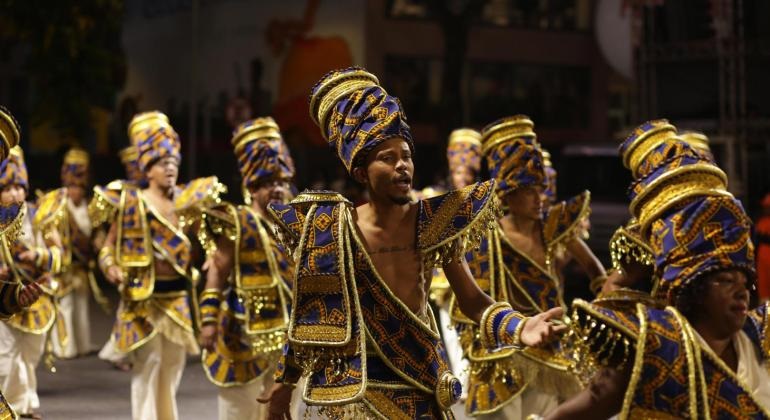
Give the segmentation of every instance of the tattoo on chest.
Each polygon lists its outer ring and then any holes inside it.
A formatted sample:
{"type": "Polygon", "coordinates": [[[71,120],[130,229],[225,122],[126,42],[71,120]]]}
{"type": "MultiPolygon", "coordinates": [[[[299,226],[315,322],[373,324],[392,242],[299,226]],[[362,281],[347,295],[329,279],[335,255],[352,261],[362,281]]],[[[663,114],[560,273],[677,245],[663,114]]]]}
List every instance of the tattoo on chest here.
{"type": "Polygon", "coordinates": [[[415,245],[409,245],[407,246],[401,246],[381,247],[377,249],[371,251],[370,254],[380,254],[391,253],[406,252],[410,252],[415,250],[415,245]]]}

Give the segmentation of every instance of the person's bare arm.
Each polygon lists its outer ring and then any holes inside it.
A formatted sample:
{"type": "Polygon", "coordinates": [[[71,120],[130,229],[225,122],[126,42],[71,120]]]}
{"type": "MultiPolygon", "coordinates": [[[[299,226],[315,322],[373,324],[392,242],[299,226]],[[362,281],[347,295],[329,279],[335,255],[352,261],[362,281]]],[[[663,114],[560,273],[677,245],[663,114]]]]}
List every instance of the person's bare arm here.
{"type": "MultiPolygon", "coordinates": [[[[453,261],[443,266],[444,272],[456,297],[460,309],[469,319],[481,324],[484,313],[496,302],[479,288],[472,276],[464,258],[460,258],[459,261],[453,261]]],[[[529,346],[537,346],[549,340],[566,329],[564,325],[558,326],[554,325],[550,321],[563,315],[563,308],[557,307],[532,317],[523,319],[523,324],[518,334],[521,344],[529,346]]],[[[508,332],[505,325],[501,325],[501,333],[516,336],[518,328],[508,332]]]]}
{"type": "Polygon", "coordinates": [[[592,291],[596,294],[600,291],[607,279],[605,270],[601,263],[583,240],[577,236],[567,243],[567,248],[569,252],[576,260],[591,280],[589,285],[592,291]]]}
{"type": "MultiPolygon", "coordinates": [[[[219,236],[216,241],[217,249],[209,259],[205,265],[207,269],[206,282],[202,297],[218,295],[221,300],[221,291],[224,289],[231,271],[234,258],[234,249],[233,242],[224,236],[219,236]]],[[[202,308],[208,303],[203,299],[201,299],[201,311],[202,315],[206,315],[202,322],[199,340],[201,346],[211,352],[214,348],[217,333],[216,314],[219,308],[202,308]]],[[[216,306],[217,302],[211,301],[212,306],[216,306]]]]}
{"type": "Polygon", "coordinates": [[[103,243],[103,246],[99,254],[98,264],[103,273],[108,281],[113,284],[118,285],[123,282],[123,273],[121,268],[114,262],[114,249],[117,239],[117,224],[112,223],[103,243]]]}
{"type": "Polygon", "coordinates": [[[577,237],[576,237],[567,243],[567,249],[572,255],[590,278],[595,278],[599,276],[606,275],[605,269],[599,260],[584,241],[577,237]]]}
{"type": "Polygon", "coordinates": [[[618,413],[622,408],[624,396],[630,377],[631,369],[630,365],[621,370],[607,368],[600,371],[595,375],[588,387],[584,389],[576,395],[559,406],[545,418],[549,420],[574,419],[607,419],[618,413]]]}
{"type": "Polygon", "coordinates": [[[481,290],[476,282],[473,278],[465,258],[460,258],[459,261],[455,260],[443,266],[444,272],[456,297],[457,304],[464,315],[475,322],[479,322],[485,309],[496,302],[481,290]]]}

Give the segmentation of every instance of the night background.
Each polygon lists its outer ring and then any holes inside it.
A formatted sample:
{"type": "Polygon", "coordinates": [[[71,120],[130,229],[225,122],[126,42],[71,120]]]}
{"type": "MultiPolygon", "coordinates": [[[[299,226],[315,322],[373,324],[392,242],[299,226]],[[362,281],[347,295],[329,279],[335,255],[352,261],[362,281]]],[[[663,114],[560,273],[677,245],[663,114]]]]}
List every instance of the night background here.
{"type": "MultiPolygon", "coordinates": [[[[276,119],[297,165],[297,188],[334,189],[355,200],[361,196],[360,186],[354,185],[308,115],[308,97],[311,87],[329,70],[357,65],[377,75],[384,89],[402,100],[416,143],[416,188],[447,183],[446,145],[449,131],[462,127],[480,128],[501,117],[524,113],[533,119],[539,142],[550,151],[558,177],[558,197],[563,200],[586,189],[592,191],[591,247],[608,267],[608,241],[613,231],[628,219],[626,191],[631,179],[617,155],[617,147],[633,128],[650,119],[667,118],[680,129],[707,133],[717,162],[728,175],[730,189],[753,217],[759,216],[761,199],[770,191],[770,79],[770,2],[763,0],[197,0],[0,0],[0,102],[19,120],[32,191],[58,188],[62,155],[74,144],[90,151],[93,183],[102,185],[125,174],[116,152],[129,145],[126,127],[135,113],[157,109],[168,115],[182,142],[181,182],[200,176],[217,175],[230,189],[225,199],[240,202],[239,176],[230,141],[232,128],[244,120],[269,115],[276,119]]],[[[68,376],[47,374],[40,382],[46,411],[82,418],[82,408],[54,399],[68,376]]],[[[119,410],[125,413],[128,396],[92,388],[89,399],[108,398],[92,407],[94,419],[117,410],[109,398],[121,397],[119,410]]],[[[179,393],[215,394],[215,389],[199,377],[179,393]]],[[[211,405],[195,398],[182,412],[209,413],[211,405]]],[[[113,374],[89,370],[89,375],[113,374]]]]}
{"type": "Polygon", "coordinates": [[[335,188],[355,197],[358,192],[308,116],[307,99],[310,88],[327,70],[354,65],[363,66],[378,76],[384,87],[403,101],[416,140],[416,187],[445,183],[446,176],[445,147],[449,131],[465,125],[479,129],[497,118],[522,112],[533,119],[540,142],[551,152],[559,177],[559,195],[564,198],[586,189],[592,190],[594,235],[591,245],[603,256],[608,235],[625,217],[625,190],[630,180],[614,150],[630,129],[651,118],[668,118],[681,130],[700,130],[708,135],[720,166],[728,173],[731,191],[755,214],[761,197],[770,189],[770,172],[763,169],[770,156],[767,145],[770,111],[770,25],[770,4],[760,0],[515,1],[318,0],[253,1],[241,0],[124,0],[42,1],[2,0],[0,16],[0,99],[21,123],[33,190],[58,187],[60,159],[68,146],[78,144],[93,153],[93,180],[100,185],[124,175],[116,152],[129,144],[125,129],[133,113],[157,109],[167,114],[184,143],[180,181],[216,173],[230,188],[229,199],[238,200],[238,175],[230,144],[231,127],[250,117],[272,115],[278,122],[296,160],[298,188],[335,188]]]}

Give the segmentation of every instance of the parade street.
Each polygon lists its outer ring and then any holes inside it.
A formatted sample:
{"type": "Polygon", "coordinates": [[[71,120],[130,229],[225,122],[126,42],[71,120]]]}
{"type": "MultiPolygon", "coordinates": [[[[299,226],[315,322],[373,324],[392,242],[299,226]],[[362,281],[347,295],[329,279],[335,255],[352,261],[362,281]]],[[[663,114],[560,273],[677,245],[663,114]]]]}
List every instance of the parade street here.
{"type": "MultiPolygon", "coordinates": [[[[95,354],[84,358],[56,362],[57,373],[50,373],[41,362],[38,371],[39,394],[41,401],[41,414],[48,420],[131,420],[130,391],[130,372],[125,372],[112,368],[110,364],[101,360],[95,354]]],[[[177,396],[180,419],[214,419],[217,415],[217,388],[208,381],[201,366],[199,356],[190,356],[188,360],[177,396]]],[[[93,302],[91,306],[92,324],[95,344],[100,345],[106,342],[112,323],[112,316],[107,317],[93,302]]]]}

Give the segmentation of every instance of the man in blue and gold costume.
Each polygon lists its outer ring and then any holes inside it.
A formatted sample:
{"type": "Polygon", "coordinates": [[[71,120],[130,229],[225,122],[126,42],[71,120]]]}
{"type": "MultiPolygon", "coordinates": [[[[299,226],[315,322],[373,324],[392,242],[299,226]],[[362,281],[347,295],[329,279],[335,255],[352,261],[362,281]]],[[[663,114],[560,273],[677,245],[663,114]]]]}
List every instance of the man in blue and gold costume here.
{"type": "MultiPolygon", "coordinates": [[[[60,221],[60,216],[56,211],[56,202],[43,197],[35,204],[27,203],[28,212],[21,222],[21,237],[17,240],[0,242],[3,264],[8,270],[9,281],[15,285],[38,284],[44,292],[35,302],[15,312],[0,323],[0,374],[7,401],[20,415],[35,418],[40,404],[37,392],[37,381],[36,368],[45,350],[46,336],[57,318],[54,297],[57,284],[52,276],[61,271],[62,253],[60,239],[56,227],[60,221]]],[[[0,165],[0,184],[3,203],[16,203],[25,201],[29,187],[27,170],[21,148],[17,146],[10,149],[9,156],[0,165]]]]}
{"type": "MultiPolygon", "coordinates": [[[[3,263],[0,269],[0,321],[4,321],[34,304],[44,292],[40,285],[36,281],[24,282],[12,274],[3,256],[3,263]]],[[[0,242],[4,248],[18,240],[26,210],[24,199],[20,194],[14,194],[11,188],[4,188],[0,194],[0,242]]],[[[0,162],[0,166],[7,167],[10,150],[19,145],[20,127],[10,112],[4,107],[0,105],[0,162]]],[[[0,391],[0,420],[16,420],[18,415],[0,391]]]]}
{"type": "MultiPolygon", "coordinates": [[[[559,279],[554,263],[559,247],[565,247],[592,276],[603,277],[604,269],[590,250],[577,234],[581,219],[588,215],[588,191],[565,202],[557,203],[544,210],[542,197],[546,182],[542,153],[534,132],[534,124],[527,116],[517,115],[493,122],[482,130],[482,147],[492,176],[497,182],[497,193],[507,206],[507,214],[497,221],[489,235],[483,240],[479,249],[466,255],[471,272],[481,288],[494,299],[510,303],[515,310],[531,316],[551,309],[564,307],[559,279]]],[[[569,370],[570,362],[557,342],[545,348],[509,349],[502,351],[488,351],[475,339],[479,329],[454,307],[452,312],[465,354],[471,364],[466,412],[473,416],[488,418],[521,418],[531,412],[547,412],[556,406],[558,397],[566,397],[580,390],[581,383],[569,370]]]]}
{"type": "Polygon", "coordinates": [[[496,218],[493,181],[469,185],[463,189],[418,202],[410,200],[414,148],[410,130],[398,99],[387,94],[375,76],[358,67],[329,72],[311,91],[310,113],[351,176],[367,188],[371,202],[355,208],[344,197],[334,192],[304,192],[287,205],[270,204],[269,208],[282,228],[283,241],[292,252],[296,271],[286,351],[277,371],[277,383],[266,398],[271,416],[286,415],[292,387],[302,373],[308,376],[302,399],[310,406],[318,406],[318,414],[330,417],[423,418],[451,418],[449,409],[461,394],[461,385],[449,369],[435,321],[427,303],[432,268],[442,267],[464,314],[482,325],[480,339],[488,348],[509,345],[535,345],[553,337],[561,328],[548,322],[562,313],[560,309],[526,319],[505,303],[495,303],[476,286],[461,256],[496,218]]]}
{"type": "Polygon", "coordinates": [[[286,203],[289,198],[291,181],[294,175],[294,165],[277,125],[271,117],[249,120],[235,129],[232,141],[242,179],[245,205],[225,203],[207,211],[203,240],[210,255],[206,285],[200,297],[202,362],[204,370],[209,380],[219,387],[219,420],[258,420],[266,417],[266,407],[255,400],[273,385],[273,374],[282,349],[289,320],[290,290],[293,272],[284,249],[274,238],[274,227],[266,212],[268,203],[286,203]]]}
{"type": "Polygon", "coordinates": [[[121,189],[95,188],[95,200],[92,204],[92,212],[97,220],[109,220],[111,225],[105,244],[99,255],[99,264],[107,279],[120,287],[121,302],[112,334],[118,351],[133,355],[131,390],[132,414],[134,419],[177,419],[176,394],[185,364],[185,354],[197,354],[199,350],[194,330],[197,303],[191,303],[196,293],[190,293],[199,275],[192,262],[193,247],[188,234],[195,234],[200,221],[203,207],[215,204],[222,189],[215,177],[195,179],[181,188],[176,185],[180,158],[180,144],[178,136],[164,114],[155,111],[135,115],[129,126],[129,136],[138,153],[138,161],[148,183],[145,189],[130,183],[121,183],[121,189]]]}
{"type": "MultiPolygon", "coordinates": [[[[54,351],[58,358],[72,358],[87,354],[94,349],[91,337],[91,327],[89,311],[89,302],[92,289],[95,296],[103,302],[103,298],[91,271],[91,266],[95,259],[95,253],[92,241],[92,226],[88,212],[87,190],[89,178],[89,155],[84,149],[72,148],[65,154],[61,172],[63,188],[49,193],[55,195],[57,199],[61,200],[63,219],[59,228],[64,252],[63,259],[64,267],[57,293],[60,313],[68,334],[63,346],[58,345],[61,340],[54,340],[54,351]]],[[[55,325],[54,333],[58,335],[58,329],[55,325]]]]}
{"type": "Polygon", "coordinates": [[[573,306],[573,332],[581,345],[576,351],[585,369],[600,369],[590,387],[558,409],[552,418],[606,418],[618,413],[620,418],[745,418],[762,419],[770,417],[770,376],[768,369],[767,303],[750,311],[755,279],[753,253],[750,231],[751,223],[740,202],[726,190],[727,176],[706,156],[678,137],[675,127],[662,119],[640,125],[620,147],[625,166],[631,170],[634,181],[629,191],[631,213],[638,220],[640,235],[652,251],[657,281],[655,296],[666,308],[660,308],[640,303],[624,311],[578,301],[573,306]]]}
{"type": "MultiPolygon", "coordinates": [[[[119,157],[125,169],[126,178],[112,181],[105,188],[108,190],[114,190],[114,194],[119,194],[124,184],[130,184],[137,188],[141,188],[144,184],[144,175],[141,170],[138,163],[138,153],[135,145],[130,145],[120,150],[119,157]]],[[[109,363],[116,369],[123,371],[131,371],[131,363],[127,354],[117,350],[114,337],[111,333],[109,338],[101,349],[98,354],[99,359],[103,360],[109,363]]],[[[97,208],[99,199],[92,200],[93,206],[89,204],[89,215],[92,221],[92,227],[95,231],[94,236],[94,243],[95,247],[101,249],[106,236],[106,230],[103,223],[108,220],[99,220],[99,215],[104,213],[97,208]]]]}

